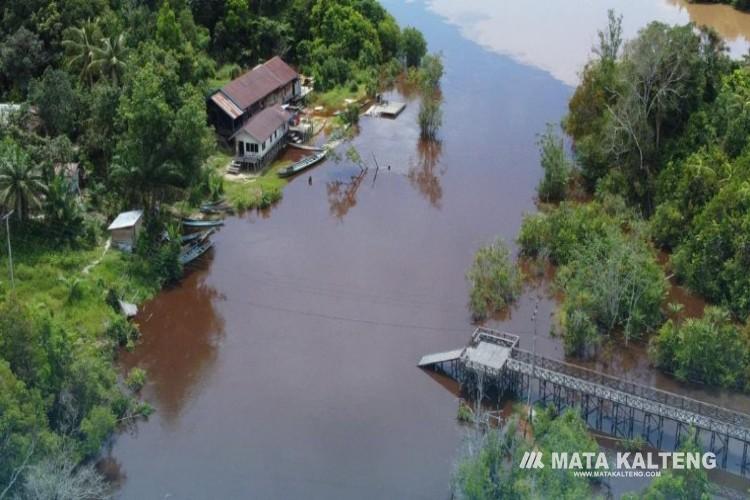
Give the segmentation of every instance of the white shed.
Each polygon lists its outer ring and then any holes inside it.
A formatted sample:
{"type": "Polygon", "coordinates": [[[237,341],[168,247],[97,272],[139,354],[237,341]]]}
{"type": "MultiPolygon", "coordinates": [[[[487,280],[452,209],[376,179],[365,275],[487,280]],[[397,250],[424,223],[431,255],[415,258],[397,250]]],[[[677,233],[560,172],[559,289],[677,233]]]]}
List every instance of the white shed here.
{"type": "Polygon", "coordinates": [[[130,251],[134,246],[136,239],[142,228],[143,212],[140,210],[123,212],[118,215],[108,228],[113,245],[120,249],[130,251]]]}

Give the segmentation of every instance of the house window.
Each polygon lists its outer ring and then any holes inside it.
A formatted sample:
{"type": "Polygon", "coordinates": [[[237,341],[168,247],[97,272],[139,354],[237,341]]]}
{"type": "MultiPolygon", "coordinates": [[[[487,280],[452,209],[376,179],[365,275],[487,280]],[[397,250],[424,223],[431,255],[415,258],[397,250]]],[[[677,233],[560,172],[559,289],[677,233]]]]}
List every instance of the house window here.
{"type": "Polygon", "coordinates": [[[249,151],[255,153],[259,152],[258,151],[258,144],[254,143],[249,143],[249,151]]]}

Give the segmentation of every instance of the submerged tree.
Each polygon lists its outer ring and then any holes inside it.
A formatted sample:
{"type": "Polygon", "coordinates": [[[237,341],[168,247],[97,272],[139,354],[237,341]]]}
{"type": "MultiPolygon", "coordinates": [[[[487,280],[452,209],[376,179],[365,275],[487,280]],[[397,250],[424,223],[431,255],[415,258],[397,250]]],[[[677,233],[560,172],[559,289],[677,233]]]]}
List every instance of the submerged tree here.
{"type": "Polygon", "coordinates": [[[434,91],[423,92],[418,114],[418,121],[420,128],[420,134],[423,139],[428,140],[436,140],[439,128],[442,124],[442,112],[439,98],[434,91]]]}
{"type": "Polygon", "coordinates": [[[470,296],[469,305],[474,319],[478,321],[484,319],[489,315],[500,311],[508,305],[516,300],[521,290],[521,275],[516,265],[512,262],[508,248],[501,239],[497,239],[491,244],[480,248],[475,255],[474,261],[466,276],[470,286],[470,296]]]}
{"type": "Polygon", "coordinates": [[[565,153],[563,140],[555,131],[552,125],[548,123],[546,131],[539,138],[538,143],[541,158],[540,162],[544,172],[543,176],[537,187],[537,191],[541,200],[547,202],[555,202],[564,199],[571,172],[571,165],[565,153]]]}

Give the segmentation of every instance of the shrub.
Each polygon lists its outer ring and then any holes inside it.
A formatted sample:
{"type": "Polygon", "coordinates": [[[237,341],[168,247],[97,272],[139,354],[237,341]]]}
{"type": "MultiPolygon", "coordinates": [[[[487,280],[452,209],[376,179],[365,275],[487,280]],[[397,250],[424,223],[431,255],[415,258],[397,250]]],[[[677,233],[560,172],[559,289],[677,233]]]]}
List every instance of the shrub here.
{"type": "Polygon", "coordinates": [[[517,241],[520,245],[522,254],[529,257],[547,257],[554,264],[562,265],[570,261],[580,248],[587,242],[604,237],[616,227],[618,221],[603,212],[598,204],[577,205],[562,203],[559,207],[547,213],[526,215],[523,220],[517,241]]]}
{"type": "Polygon", "coordinates": [[[347,106],[344,111],[340,114],[341,119],[345,124],[354,125],[358,124],[359,120],[359,108],[356,103],[352,103],[347,106]]]}
{"type": "Polygon", "coordinates": [[[110,409],[104,406],[95,406],[82,421],[80,427],[80,431],[83,437],[82,448],[84,455],[91,456],[97,453],[105,439],[111,434],[114,429],[116,422],[116,418],[110,409]]]}
{"type": "Polygon", "coordinates": [[[737,318],[744,320],[750,313],[750,251],[748,251],[748,234],[750,234],[750,191],[745,180],[733,179],[728,182],[695,219],[691,236],[682,243],[676,250],[672,260],[677,275],[693,290],[730,310],[737,318]]]}
{"type": "Polygon", "coordinates": [[[540,160],[544,173],[537,187],[537,191],[540,199],[546,202],[555,202],[560,201],[565,198],[566,190],[571,174],[571,165],[565,154],[563,139],[556,133],[552,125],[548,123],[546,131],[539,137],[538,144],[540,151],[540,160]]]}
{"type": "Polygon", "coordinates": [[[434,92],[424,92],[420,104],[418,115],[418,123],[420,127],[420,134],[423,139],[435,140],[439,129],[442,124],[442,111],[440,105],[440,101],[438,97],[434,95],[434,92]]]}
{"type": "Polygon", "coordinates": [[[130,390],[134,392],[138,392],[142,389],[146,382],[146,371],[143,369],[138,367],[134,367],[129,372],[126,380],[126,384],[130,390]]]}
{"type": "Polygon", "coordinates": [[[665,276],[647,245],[634,237],[613,231],[608,237],[586,241],[569,262],[558,271],[557,282],[565,293],[562,322],[565,328],[567,354],[585,355],[596,347],[593,331],[605,334],[622,331],[626,340],[639,337],[657,327],[662,320],[661,305],[666,294],[665,276]]]}
{"type": "Polygon", "coordinates": [[[732,323],[727,311],[714,307],[706,308],[703,318],[690,318],[681,323],[670,320],[662,326],[658,335],[651,340],[649,354],[655,365],[666,372],[673,373],[678,379],[699,382],[723,387],[748,388],[748,368],[750,368],[750,344],[747,333],[742,331],[732,323]]]}
{"type": "Polygon", "coordinates": [[[509,251],[501,238],[491,244],[480,248],[476,253],[473,264],[467,274],[467,279],[471,287],[469,304],[474,320],[479,321],[484,319],[489,315],[499,311],[516,300],[521,291],[521,275],[515,264],[511,261],[509,251]]]}
{"type": "Polygon", "coordinates": [[[426,54],[427,44],[421,32],[415,28],[411,27],[407,27],[402,30],[401,43],[406,64],[410,67],[415,67],[419,65],[424,55],[426,54]]]}

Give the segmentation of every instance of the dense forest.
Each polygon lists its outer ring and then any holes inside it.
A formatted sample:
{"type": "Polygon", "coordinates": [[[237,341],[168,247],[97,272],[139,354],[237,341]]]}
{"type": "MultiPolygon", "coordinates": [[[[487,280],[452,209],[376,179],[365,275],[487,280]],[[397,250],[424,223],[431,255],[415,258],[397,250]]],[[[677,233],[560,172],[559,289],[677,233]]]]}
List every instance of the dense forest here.
{"type": "Polygon", "coordinates": [[[574,141],[574,162],[564,157],[561,141],[542,145],[559,153],[541,155],[545,175],[539,186],[540,199],[551,202],[541,213],[525,218],[518,240],[524,255],[544,258],[559,267],[556,282],[565,295],[560,318],[567,354],[588,357],[607,337],[649,339],[653,364],[681,379],[747,390],[750,380],[750,331],[745,324],[750,314],[750,186],[750,113],[747,106],[750,89],[750,69],[745,61],[732,61],[716,33],[690,25],[671,27],[655,21],[641,30],[635,39],[622,43],[620,18],[611,13],[608,28],[600,32],[594,58],[586,65],[562,126],[574,141]],[[679,305],[666,301],[669,275],[710,303],[702,318],[684,318],[679,305]]]}
{"type": "MultiPolygon", "coordinates": [[[[186,0],[8,0],[0,8],[0,100],[4,103],[0,116],[0,213],[14,212],[8,222],[13,242],[14,277],[0,277],[0,498],[98,498],[109,489],[90,462],[115,429],[153,411],[137,397],[147,375],[137,368],[122,378],[113,367],[117,348],[133,346],[139,331],[119,313],[119,299],[140,302],[181,275],[178,238],[175,227],[166,208],[174,202],[198,203],[222,185],[208,159],[219,147],[206,117],[206,96],[221,84],[277,54],[315,78],[316,90],[360,88],[376,91],[382,75],[420,64],[427,46],[416,28],[401,28],[376,0],[298,0],[292,1],[186,0]],[[131,256],[102,249],[106,224],[120,210],[145,208],[145,230],[131,256]]],[[[5,244],[0,252],[3,271],[10,262],[5,244]]]]}
{"type": "MultiPolygon", "coordinates": [[[[548,265],[555,270],[554,284],[562,299],[554,333],[561,334],[567,357],[582,359],[595,357],[605,344],[614,350],[636,340],[647,342],[651,364],[679,380],[744,391],[750,391],[750,59],[732,60],[719,36],[709,29],[651,22],[633,40],[622,40],[622,19],[610,10],[607,28],[599,32],[598,42],[571,99],[560,131],[550,124],[538,139],[543,176],[537,187],[540,211],[524,217],[517,240],[521,257],[533,265],[519,268],[501,240],[480,249],[467,275],[470,286],[469,305],[476,320],[483,320],[519,298],[525,268],[542,274],[548,265]],[[708,302],[701,315],[684,314],[683,304],[669,301],[669,289],[674,281],[708,302]],[[568,154],[564,133],[572,140],[572,155],[568,154]]],[[[537,497],[558,496],[577,499],[590,493],[585,483],[548,479],[545,473],[528,476],[508,468],[498,456],[517,454],[515,437],[487,433],[459,463],[455,479],[459,498],[537,497]]],[[[651,483],[645,491],[627,498],[708,498],[706,475],[681,476],[670,471],[651,483]]],[[[561,415],[556,433],[576,443],[588,443],[574,415],[561,415]]],[[[533,418],[537,449],[544,449],[550,415],[533,418]]],[[[566,450],[564,439],[555,444],[566,450]]]]}

